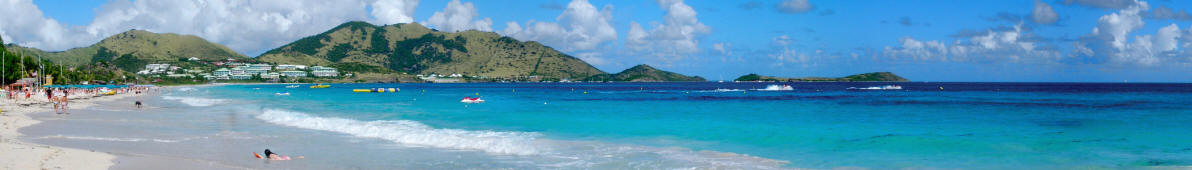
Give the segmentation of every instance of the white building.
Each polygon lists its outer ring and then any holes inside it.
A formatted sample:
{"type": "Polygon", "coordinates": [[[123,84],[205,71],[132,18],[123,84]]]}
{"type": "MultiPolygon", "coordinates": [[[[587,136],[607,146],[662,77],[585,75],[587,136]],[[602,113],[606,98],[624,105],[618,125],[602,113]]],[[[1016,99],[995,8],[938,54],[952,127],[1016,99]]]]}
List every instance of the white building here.
{"type": "Polygon", "coordinates": [[[221,68],[214,71],[213,70],[213,75],[218,76],[226,76],[231,74],[230,70],[226,68],[221,68]]]}
{"type": "Polygon", "coordinates": [[[304,71],[283,71],[282,70],[281,75],[288,77],[307,77],[307,73],[304,71]]]}
{"type": "Polygon", "coordinates": [[[280,78],[280,74],[275,72],[269,72],[271,73],[261,74],[260,73],[260,77],[264,79],[276,79],[280,78]]]}
{"type": "Polygon", "coordinates": [[[319,77],[333,77],[340,76],[338,72],[335,68],[329,67],[318,66],[314,66],[310,68],[313,70],[311,72],[314,76],[319,77]]]}
{"type": "Polygon", "coordinates": [[[160,74],[165,73],[171,69],[172,67],[168,64],[147,64],[143,70],[137,72],[137,74],[160,74]]]}
{"type": "Polygon", "coordinates": [[[281,65],[277,65],[276,68],[278,70],[292,70],[307,69],[307,66],[305,65],[293,65],[283,64],[281,65]]]}

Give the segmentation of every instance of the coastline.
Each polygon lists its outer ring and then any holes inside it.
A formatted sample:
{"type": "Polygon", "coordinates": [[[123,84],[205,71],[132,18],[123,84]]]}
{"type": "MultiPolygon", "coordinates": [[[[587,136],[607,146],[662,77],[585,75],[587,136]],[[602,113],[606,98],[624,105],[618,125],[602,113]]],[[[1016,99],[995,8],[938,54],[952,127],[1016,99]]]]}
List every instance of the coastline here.
{"type": "MultiPolygon", "coordinates": [[[[46,99],[39,97],[33,97],[28,100],[6,101],[0,103],[0,109],[4,109],[0,116],[0,127],[0,169],[108,169],[113,166],[116,156],[109,153],[80,149],[41,144],[24,141],[18,139],[25,134],[18,132],[19,129],[43,122],[30,117],[31,114],[50,114],[51,107],[46,99]]],[[[71,107],[78,111],[91,106],[96,102],[118,100],[135,95],[124,93],[110,96],[93,97],[88,95],[70,95],[71,107]]]]}

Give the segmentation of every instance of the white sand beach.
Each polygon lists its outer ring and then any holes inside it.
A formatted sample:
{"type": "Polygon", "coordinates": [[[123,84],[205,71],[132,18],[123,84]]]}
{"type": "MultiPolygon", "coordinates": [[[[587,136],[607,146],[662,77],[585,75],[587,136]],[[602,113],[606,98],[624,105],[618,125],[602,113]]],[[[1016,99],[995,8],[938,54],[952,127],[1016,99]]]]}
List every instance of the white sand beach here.
{"type": "MultiPolygon", "coordinates": [[[[40,121],[33,119],[28,115],[37,113],[52,114],[52,105],[43,97],[33,97],[29,99],[9,100],[5,99],[0,104],[0,109],[4,109],[0,113],[0,138],[0,169],[67,169],[74,170],[97,169],[108,169],[114,164],[113,160],[117,157],[112,154],[94,151],[37,144],[19,140],[18,137],[22,136],[18,129],[40,123],[40,121]]],[[[70,96],[70,108],[87,108],[95,102],[114,100],[136,95],[126,93],[116,95],[96,97],[84,94],[70,96]]]]}

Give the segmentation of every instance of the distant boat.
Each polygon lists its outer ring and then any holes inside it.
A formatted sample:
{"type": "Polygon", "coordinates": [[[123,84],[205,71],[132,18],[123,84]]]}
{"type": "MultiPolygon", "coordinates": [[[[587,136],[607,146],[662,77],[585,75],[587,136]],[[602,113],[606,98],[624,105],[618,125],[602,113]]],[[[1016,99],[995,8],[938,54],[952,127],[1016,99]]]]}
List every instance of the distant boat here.
{"type": "Polygon", "coordinates": [[[331,86],[329,85],[320,84],[318,85],[310,86],[310,88],[328,88],[331,86]]]}
{"type": "Polygon", "coordinates": [[[284,87],[286,88],[297,88],[301,86],[298,85],[290,85],[288,86],[284,87]]]}
{"type": "MultiPolygon", "coordinates": [[[[887,85],[885,86],[877,86],[861,88],[851,87],[850,87],[846,89],[853,90],[901,90],[902,88],[901,86],[897,85],[887,85]]],[[[942,86],[941,89],[942,91],[942,86]]]]}
{"type": "Polygon", "coordinates": [[[465,97],[459,102],[466,103],[482,103],[486,101],[482,99],[480,99],[480,97],[473,98],[469,97],[465,97]]]}

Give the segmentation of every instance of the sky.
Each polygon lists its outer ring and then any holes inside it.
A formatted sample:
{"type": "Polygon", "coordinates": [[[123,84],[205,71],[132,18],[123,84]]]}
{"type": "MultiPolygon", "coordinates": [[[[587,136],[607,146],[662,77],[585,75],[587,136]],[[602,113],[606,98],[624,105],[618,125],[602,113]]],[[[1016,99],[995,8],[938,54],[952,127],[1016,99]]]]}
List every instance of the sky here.
{"type": "Polygon", "coordinates": [[[524,41],[537,41],[590,63],[605,72],[616,72],[640,64],[714,80],[730,80],[748,73],[787,77],[835,77],[868,72],[889,71],[915,81],[1102,82],[1192,82],[1192,29],[1192,1],[1166,0],[919,0],[915,1],[861,0],[837,1],[802,0],[732,1],[706,0],[609,1],[599,0],[481,1],[469,0],[181,0],[131,1],[127,0],[0,0],[0,36],[5,42],[52,51],[59,51],[91,45],[106,37],[132,29],[195,35],[250,56],[255,56],[303,37],[320,33],[347,21],[364,21],[378,25],[416,22],[443,31],[481,30],[494,32],[524,41]]]}

